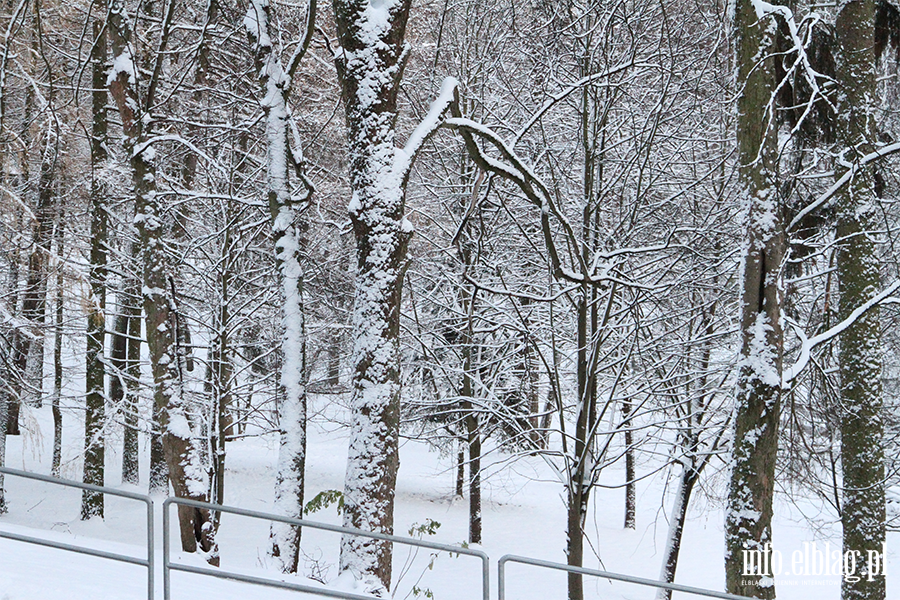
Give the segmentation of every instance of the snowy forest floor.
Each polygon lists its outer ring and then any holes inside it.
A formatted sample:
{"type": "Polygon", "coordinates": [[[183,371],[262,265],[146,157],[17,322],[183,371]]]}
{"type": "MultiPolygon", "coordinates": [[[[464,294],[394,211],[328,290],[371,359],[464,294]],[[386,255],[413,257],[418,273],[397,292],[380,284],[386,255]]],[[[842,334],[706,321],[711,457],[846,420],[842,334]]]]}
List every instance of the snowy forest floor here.
{"type": "MultiPolygon", "coordinates": [[[[508,457],[495,452],[484,483],[484,549],[491,557],[492,598],[496,589],[496,560],[508,552],[564,563],[565,511],[560,485],[540,458],[530,456],[500,465],[508,457]]],[[[0,538],[0,600],[76,600],[137,599],[146,597],[146,569],[0,538]]],[[[10,513],[0,519],[2,529],[140,556],[144,554],[144,508],[139,502],[107,497],[105,521],[80,522],[80,491],[8,476],[6,482],[10,513]]],[[[595,495],[587,535],[600,560],[588,549],[584,566],[652,578],[658,577],[667,528],[666,517],[658,508],[665,487],[659,474],[638,484],[637,530],[623,530],[624,490],[600,488],[595,495]]],[[[454,496],[454,456],[442,456],[422,442],[403,442],[394,529],[399,536],[430,519],[442,525],[428,540],[458,545],[467,538],[467,502],[454,496]]],[[[804,550],[804,542],[840,549],[840,523],[828,523],[826,513],[815,501],[780,494],[776,501],[775,548],[782,553],[785,573],[776,579],[778,598],[787,600],[840,598],[839,576],[792,575],[792,553],[804,550]]],[[[429,589],[435,600],[479,598],[479,560],[464,556],[439,555],[429,570],[430,553],[397,547],[394,558],[394,598],[424,598],[429,589]]],[[[723,513],[719,503],[698,491],[692,503],[678,566],[676,582],[713,589],[723,589],[723,513]]],[[[271,510],[277,444],[274,435],[230,442],[227,451],[226,504],[256,510],[271,510]]],[[[265,577],[279,577],[266,556],[269,523],[225,514],[218,537],[222,567],[265,577]]],[[[311,422],[307,466],[307,500],[323,490],[342,489],[346,455],[346,429],[322,419],[311,422]]],[[[51,408],[23,410],[23,436],[8,438],[7,466],[49,474],[52,451],[51,408]]],[[[220,600],[259,598],[277,600],[312,596],[180,573],[171,574],[174,599],[205,598],[220,600]]],[[[302,575],[326,581],[331,586],[352,591],[352,582],[337,578],[339,535],[306,529],[303,533],[302,575]]],[[[507,569],[508,600],[550,600],[565,598],[565,574],[512,564],[507,569]]],[[[62,477],[81,480],[80,458],[82,439],[82,413],[65,411],[62,477]]],[[[652,589],[585,578],[587,598],[650,600],[656,595],[652,589]]],[[[113,432],[106,447],[107,485],[144,493],[147,486],[120,486],[120,441],[113,432]]],[[[888,534],[888,590],[893,589],[898,569],[898,536],[888,534]]],[[[308,517],[313,520],[339,524],[340,519],[333,505],[308,517]]],[[[609,469],[601,484],[615,485],[624,479],[621,471],[609,469]]],[[[142,482],[147,474],[147,444],[142,438],[142,482]]],[[[157,599],[162,597],[162,576],[157,577],[157,599]]],[[[175,553],[173,560],[197,561],[175,553]]],[[[157,535],[157,554],[161,553],[161,536],[157,535]]],[[[317,399],[323,407],[330,399],[317,399]]]]}

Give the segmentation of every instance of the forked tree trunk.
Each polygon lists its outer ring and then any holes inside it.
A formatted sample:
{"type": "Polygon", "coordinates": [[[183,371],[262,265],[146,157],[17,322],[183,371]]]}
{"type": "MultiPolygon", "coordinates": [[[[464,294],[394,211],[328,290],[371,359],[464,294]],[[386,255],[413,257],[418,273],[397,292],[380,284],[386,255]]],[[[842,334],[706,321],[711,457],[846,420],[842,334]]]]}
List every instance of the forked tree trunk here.
{"type": "MultiPolygon", "coordinates": [[[[738,0],[735,16],[739,96],[737,126],[740,195],[746,211],[746,235],[742,248],[741,345],[736,397],[735,428],[732,455],[732,470],[726,510],[726,588],[729,593],[760,598],[775,598],[775,588],[771,573],[745,574],[745,553],[768,553],[772,539],[772,508],[777,449],[783,345],[781,325],[781,269],[784,250],[783,216],[775,180],[776,140],[773,116],[767,110],[775,88],[773,46],[776,23],[773,16],[760,18],[752,0],[738,0]]],[[[761,563],[771,564],[765,557],[761,563]]]]}
{"type": "MultiPolygon", "coordinates": [[[[348,461],[344,489],[344,525],[384,533],[392,533],[395,490],[399,459],[398,445],[400,413],[399,333],[401,288],[412,225],[404,218],[406,173],[398,169],[395,130],[398,92],[408,48],[403,41],[411,0],[387,0],[375,4],[367,0],[333,0],[340,50],[336,57],[347,125],[352,198],[349,209],[357,245],[357,270],[353,328],[354,334],[352,412],[348,461]]],[[[367,581],[365,585],[384,594],[391,584],[391,544],[344,535],[339,568],[367,581]]]]}
{"type": "MultiPolygon", "coordinates": [[[[885,490],[883,402],[881,380],[881,343],[879,310],[874,306],[841,333],[839,355],[841,382],[841,455],[843,492],[841,516],[844,552],[854,551],[866,558],[868,552],[882,553],[885,539],[885,490]]],[[[874,150],[876,86],[874,46],[875,24],[875,2],[871,0],[850,0],[842,4],[835,23],[837,98],[837,137],[845,152],[842,159],[852,164],[874,150]]],[[[880,289],[880,263],[875,232],[884,227],[879,221],[872,166],[859,169],[837,198],[837,271],[840,288],[838,318],[844,321],[858,307],[871,299],[880,289]]],[[[847,600],[882,600],[886,597],[883,561],[880,572],[869,573],[867,560],[859,559],[856,573],[858,582],[846,577],[842,579],[842,599],[847,600]]],[[[837,166],[836,177],[842,176],[847,167],[837,166]]]]}

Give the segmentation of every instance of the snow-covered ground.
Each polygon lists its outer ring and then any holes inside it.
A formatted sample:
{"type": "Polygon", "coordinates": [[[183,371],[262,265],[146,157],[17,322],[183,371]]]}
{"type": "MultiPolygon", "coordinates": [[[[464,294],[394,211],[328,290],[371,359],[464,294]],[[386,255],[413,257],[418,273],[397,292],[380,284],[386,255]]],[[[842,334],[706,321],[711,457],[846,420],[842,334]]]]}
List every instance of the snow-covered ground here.
{"type": "MultiPolygon", "coordinates": [[[[482,547],[491,557],[492,597],[496,597],[496,559],[509,552],[563,563],[565,512],[560,487],[540,459],[528,456],[503,469],[494,468],[484,484],[484,543],[482,547]]],[[[137,599],[146,597],[146,568],[0,539],[0,600],[74,600],[137,599]]],[[[80,521],[80,491],[7,476],[6,487],[11,512],[0,519],[2,530],[46,537],[137,556],[145,554],[144,507],[139,503],[118,498],[106,499],[106,520],[80,521]]],[[[595,496],[589,527],[590,546],[584,565],[651,578],[658,577],[666,529],[665,517],[658,509],[663,488],[659,477],[639,484],[637,530],[622,530],[624,492],[620,489],[600,489],[595,496]]],[[[408,441],[402,445],[395,530],[400,535],[430,519],[442,525],[429,540],[458,545],[467,537],[467,505],[453,494],[455,475],[451,458],[439,456],[423,443],[408,441]]],[[[396,548],[394,566],[395,598],[425,598],[429,590],[437,600],[480,598],[480,561],[471,557],[442,554],[433,560],[428,551],[396,548]]],[[[716,590],[723,588],[723,514],[715,503],[699,494],[693,501],[680,556],[677,582],[716,590]]],[[[263,511],[271,508],[276,454],[275,437],[245,439],[228,444],[226,504],[263,511]]],[[[812,501],[795,499],[793,505],[781,496],[776,505],[775,541],[787,571],[791,572],[793,551],[803,552],[805,542],[840,548],[840,524],[822,524],[820,508],[812,501]]],[[[222,567],[259,576],[278,577],[266,555],[269,523],[226,514],[219,535],[222,567]]],[[[307,499],[324,489],[342,489],[347,443],[346,431],[333,424],[315,423],[310,430],[307,499]]],[[[48,474],[53,434],[49,407],[25,410],[26,434],[9,438],[7,466],[48,474]]],[[[299,598],[307,595],[181,573],[172,573],[173,598],[230,600],[299,598]]],[[[329,586],[350,591],[352,582],[336,579],[339,535],[307,529],[303,533],[303,576],[326,581],[329,586]]],[[[507,577],[508,600],[565,598],[565,574],[510,564],[507,577]]],[[[776,578],[780,600],[837,599],[840,595],[839,576],[788,575],[776,578]]],[[[649,600],[656,594],[652,589],[585,578],[586,595],[591,598],[649,600]]],[[[79,456],[82,417],[75,411],[65,413],[64,458],[79,456]]],[[[118,442],[113,435],[106,450],[108,484],[142,493],[144,488],[120,485],[118,442]]],[[[898,570],[896,534],[888,534],[888,585],[891,590],[898,570]]],[[[63,465],[64,477],[80,480],[80,462],[74,458],[63,465]]],[[[339,518],[333,505],[309,518],[339,524],[339,518]]],[[[604,482],[611,484],[622,481],[622,473],[610,469],[604,482]]],[[[157,599],[162,597],[162,576],[157,577],[157,599]]],[[[300,582],[319,586],[304,577],[300,582]]],[[[197,559],[176,555],[180,561],[197,559]]]]}

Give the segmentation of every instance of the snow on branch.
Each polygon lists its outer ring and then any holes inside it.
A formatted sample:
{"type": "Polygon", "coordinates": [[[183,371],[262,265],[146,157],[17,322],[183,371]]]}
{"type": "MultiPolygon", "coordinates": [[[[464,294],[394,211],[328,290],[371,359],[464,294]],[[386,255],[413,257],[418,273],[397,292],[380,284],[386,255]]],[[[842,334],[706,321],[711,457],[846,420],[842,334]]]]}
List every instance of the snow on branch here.
{"type": "Polygon", "coordinates": [[[599,80],[608,78],[614,75],[633,67],[649,67],[658,65],[646,63],[636,63],[634,54],[628,61],[606,71],[592,74],[584,77],[573,83],[566,88],[549,98],[539,110],[535,112],[525,125],[519,130],[514,139],[514,143],[519,141],[532,126],[536,123],[554,106],[576,91],[599,80]]]}
{"type": "Polygon", "coordinates": [[[131,153],[135,157],[147,151],[153,144],[166,141],[179,143],[183,145],[214,167],[224,175],[229,176],[228,170],[216,160],[208,155],[188,140],[178,135],[167,134],[152,137],[134,146],[131,153]]]}
{"type": "MultiPolygon", "coordinates": [[[[800,35],[800,27],[795,20],[792,10],[787,6],[771,4],[762,0],[752,0],[758,19],[761,20],[769,16],[777,16],[782,19],[788,31],[792,47],[788,52],[796,52],[797,57],[773,93],[773,99],[786,84],[790,76],[799,70],[803,72],[812,92],[807,102],[803,113],[798,120],[791,133],[795,133],[812,110],[817,99],[822,99],[833,110],[837,110],[819,87],[819,79],[832,81],[831,77],[817,71],[812,65],[806,50],[806,45],[800,35]]],[[[810,17],[810,22],[807,26],[807,31],[812,32],[813,27],[822,19],[814,12],[810,17]]]]}
{"type": "Polygon", "coordinates": [[[287,63],[288,67],[287,70],[289,81],[292,80],[301,61],[308,49],[315,31],[316,5],[318,0],[309,0],[306,11],[306,19],[304,29],[302,33],[303,37],[298,41],[296,49],[287,63]]]}
{"type": "Polygon", "coordinates": [[[862,157],[857,161],[821,195],[814,201],[797,213],[788,226],[786,230],[790,231],[801,222],[803,218],[823,205],[829,200],[845,185],[850,181],[861,168],[878,159],[883,157],[900,151],[900,142],[882,146],[871,153],[862,157]]]}
{"type": "Polygon", "coordinates": [[[844,320],[822,333],[808,339],[801,327],[792,321],[788,321],[801,341],[800,355],[795,363],[790,367],[782,371],[782,388],[787,389],[792,381],[802,372],[809,362],[812,350],[817,346],[834,338],[851,326],[864,314],[876,305],[887,303],[898,303],[900,299],[890,297],[900,286],[899,280],[857,308],[844,320]]]}
{"type": "Polygon", "coordinates": [[[271,49],[273,46],[271,38],[268,31],[268,10],[269,6],[267,0],[251,0],[243,20],[243,24],[248,34],[255,43],[258,48],[266,48],[271,49]]]}
{"type": "Polygon", "coordinates": [[[450,107],[456,100],[459,83],[455,77],[447,77],[443,81],[439,95],[432,103],[429,111],[412,133],[403,149],[397,149],[395,156],[394,171],[400,180],[405,182],[408,178],[413,163],[422,146],[434,132],[438,130],[443,123],[443,117],[450,107]]]}

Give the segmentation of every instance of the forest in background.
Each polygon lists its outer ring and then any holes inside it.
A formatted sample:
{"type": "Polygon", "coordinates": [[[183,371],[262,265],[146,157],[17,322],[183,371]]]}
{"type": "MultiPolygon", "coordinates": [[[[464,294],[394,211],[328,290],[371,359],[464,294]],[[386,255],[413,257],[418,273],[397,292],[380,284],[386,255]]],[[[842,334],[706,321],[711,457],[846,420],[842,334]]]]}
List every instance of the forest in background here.
{"type": "MultiPolygon", "coordinates": [[[[771,576],[744,573],[746,551],[769,553],[774,494],[820,497],[843,526],[845,551],[879,549],[896,517],[898,260],[895,211],[900,8],[890,0],[844,0],[836,4],[650,0],[476,0],[128,1],[1,0],[0,32],[0,465],[7,437],[28,427],[29,406],[54,405],[54,474],[62,465],[62,407],[84,411],[83,481],[104,485],[106,438],[122,440],[122,481],[196,500],[225,503],[228,440],[277,432],[281,438],[273,510],[300,519],[308,502],[342,501],[344,525],[391,533],[400,437],[426,440],[457,460],[456,493],[469,499],[469,544],[481,543],[481,461],[488,454],[542,457],[566,492],[568,564],[583,565],[590,501],[605,468],[624,463],[622,527],[635,528],[635,482],[670,477],[675,490],[660,578],[674,582],[683,525],[693,494],[707,494],[726,514],[726,591],[758,598],[775,598],[771,576]],[[315,393],[343,407],[351,437],[345,488],[309,499],[303,491],[308,398],[315,393]],[[139,437],[150,436],[150,473],[139,473],[139,437]]],[[[391,545],[346,537],[340,564],[382,595],[391,585],[391,545]]],[[[217,564],[217,512],[179,511],[182,548],[217,564]]],[[[273,525],[270,552],[284,572],[297,571],[300,529],[273,525]]],[[[884,578],[843,582],[844,599],[884,600],[884,578]]],[[[84,493],[82,518],[103,517],[102,496],[84,493]]],[[[568,580],[568,599],[583,600],[581,576],[568,580]]]]}

